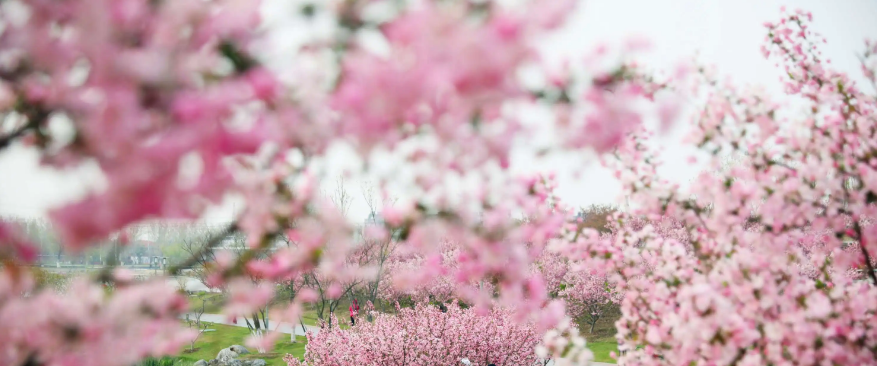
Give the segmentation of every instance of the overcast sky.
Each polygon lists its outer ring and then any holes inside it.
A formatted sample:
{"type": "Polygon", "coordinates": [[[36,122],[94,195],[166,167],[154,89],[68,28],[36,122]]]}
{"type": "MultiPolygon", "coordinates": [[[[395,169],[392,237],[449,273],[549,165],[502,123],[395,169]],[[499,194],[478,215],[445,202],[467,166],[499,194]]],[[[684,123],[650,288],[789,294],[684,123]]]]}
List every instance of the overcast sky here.
{"type": "MultiPolygon", "coordinates": [[[[654,67],[669,67],[696,54],[703,63],[715,65],[721,74],[732,75],[736,85],[763,85],[769,90],[779,94],[778,80],[780,74],[775,67],[761,56],[759,49],[765,34],[764,22],[778,19],[780,7],[784,5],[791,9],[800,8],[814,12],[814,28],[829,40],[822,50],[835,67],[859,78],[856,54],[862,50],[862,42],[866,37],[877,38],[877,0],[795,1],[757,0],[719,1],[697,0],[664,1],[660,0],[588,0],[573,17],[570,23],[560,34],[546,41],[544,48],[549,57],[578,57],[599,43],[618,44],[631,36],[644,36],[655,45],[648,54],[647,62],[654,67]]],[[[100,176],[86,168],[77,174],[61,174],[37,168],[37,154],[15,146],[0,153],[0,215],[34,216],[43,214],[48,208],[81,195],[100,176]]],[[[560,195],[574,205],[586,205],[590,203],[615,203],[620,189],[611,175],[597,167],[591,167],[581,178],[560,174],[560,195]]],[[[675,137],[671,136],[660,141],[666,148],[664,173],[684,182],[697,171],[684,162],[689,151],[678,148],[675,137]]],[[[533,168],[523,161],[513,162],[516,170],[563,171],[570,170],[563,158],[533,168]]],[[[356,198],[351,214],[357,220],[365,216],[365,205],[359,197],[359,188],[354,181],[350,189],[356,198]]],[[[214,217],[227,217],[227,210],[218,210],[214,217]]],[[[283,0],[273,0],[274,6],[282,5],[283,0]]]]}

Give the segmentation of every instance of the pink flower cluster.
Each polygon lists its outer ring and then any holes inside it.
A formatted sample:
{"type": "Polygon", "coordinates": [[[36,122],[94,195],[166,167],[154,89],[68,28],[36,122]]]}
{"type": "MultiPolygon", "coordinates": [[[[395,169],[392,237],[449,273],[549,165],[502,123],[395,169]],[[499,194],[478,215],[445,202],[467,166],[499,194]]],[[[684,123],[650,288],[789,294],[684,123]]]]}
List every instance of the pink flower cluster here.
{"type": "MultiPolygon", "coordinates": [[[[446,302],[459,298],[457,291],[463,284],[457,284],[452,273],[458,269],[457,258],[461,253],[461,249],[446,240],[433,254],[429,255],[418,253],[403,253],[405,248],[396,251],[388,260],[384,274],[385,278],[381,283],[379,295],[384,301],[395,302],[407,297],[416,302],[424,302],[432,300],[446,302]]],[[[489,283],[465,283],[470,288],[479,288],[488,293],[492,293],[493,284],[489,283]]]]}
{"type": "Polygon", "coordinates": [[[460,364],[462,358],[468,358],[473,365],[485,366],[492,363],[501,366],[535,365],[538,360],[534,349],[540,338],[532,324],[523,324],[512,321],[510,312],[500,309],[495,309],[487,315],[478,315],[474,309],[464,309],[452,303],[444,313],[435,307],[423,305],[398,310],[396,315],[378,314],[373,322],[362,322],[347,330],[341,330],[337,327],[314,334],[309,333],[304,360],[300,361],[292,355],[285,358],[289,366],[401,365],[440,365],[455,366],[460,364]]]}

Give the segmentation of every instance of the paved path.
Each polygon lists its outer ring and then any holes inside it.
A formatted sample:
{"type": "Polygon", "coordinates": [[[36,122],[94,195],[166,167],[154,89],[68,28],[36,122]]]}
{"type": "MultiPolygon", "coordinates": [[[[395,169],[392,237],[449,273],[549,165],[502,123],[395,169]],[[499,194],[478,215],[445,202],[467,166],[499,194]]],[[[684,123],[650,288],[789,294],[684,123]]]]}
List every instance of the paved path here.
{"type": "MultiPolygon", "coordinates": [[[[228,325],[232,325],[240,327],[247,327],[246,323],[243,318],[238,318],[237,323],[233,323],[227,320],[226,316],[221,314],[203,314],[201,317],[201,321],[212,323],[228,325]]],[[[276,322],[272,322],[269,318],[269,330],[276,330],[282,333],[290,334],[294,331],[296,335],[304,336],[305,334],[302,329],[300,324],[296,324],[294,328],[288,324],[279,324],[276,322]]],[[[308,332],[319,333],[320,328],[316,326],[305,325],[308,332]]]]}

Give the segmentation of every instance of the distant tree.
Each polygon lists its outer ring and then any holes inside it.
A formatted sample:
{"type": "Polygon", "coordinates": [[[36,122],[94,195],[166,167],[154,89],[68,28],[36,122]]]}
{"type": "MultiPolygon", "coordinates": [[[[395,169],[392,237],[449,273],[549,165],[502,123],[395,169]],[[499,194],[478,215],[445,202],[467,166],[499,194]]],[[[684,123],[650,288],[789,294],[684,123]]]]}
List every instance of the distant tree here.
{"type": "MultiPolygon", "coordinates": [[[[209,270],[211,266],[215,261],[217,250],[230,250],[235,251],[232,246],[243,245],[244,241],[227,238],[224,242],[226,245],[222,248],[214,248],[208,247],[210,240],[217,235],[215,228],[205,225],[193,225],[187,227],[181,241],[181,248],[193,262],[190,269],[190,274],[204,284],[208,285],[207,278],[210,272],[209,270]]],[[[238,248],[240,251],[244,248],[238,248]]]]}
{"type": "Polygon", "coordinates": [[[605,233],[610,231],[610,220],[612,215],[617,212],[617,208],[610,205],[593,204],[585,208],[581,208],[578,215],[581,220],[579,225],[583,228],[591,228],[599,231],[605,233]]]}
{"type": "MultiPolygon", "coordinates": [[[[380,289],[385,276],[384,275],[387,269],[387,261],[394,252],[399,242],[395,239],[398,233],[398,229],[393,229],[379,233],[383,235],[376,235],[370,230],[383,230],[384,226],[379,214],[380,207],[377,200],[374,186],[368,183],[364,183],[361,187],[363,197],[369,209],[369,216],[366,223],[362,226],[362,243],[363,249],[368,257],[368,261],[376,270],[374,278],[365,283],[364,290],[367,300],[373,303],[377,302],[380,289]]],[[[392,200],[384,200],[384,206],[392,203],[392,200]]]]}
{"type": "Polygon", "coordinates": [[[564,286],[559,295],[566,300],[568,308],[568,314],[577,319],[584,321],[589,327],[589,333],[593,333],[596,324],[613,305],[617,305],[620,301],[621,297],[605,276],[599,276],[579,271],[581,272],[569,272],[566,277],[564,286]]]}
{"type": "Polygon", "coordinates": [[[195,333],[190,341],[190,345],[189,352],[194,352],[195,350],[194,346],[196,342],[200,337],[207,329],[208,325],[207,323],[202,323],[201,320],[206,308],[206,303],[210,300],[206,299],[202,302],[200,307],[195,308],[193,312],[189,314],[186,314],[186,320],[187,326],[195,331],[195,333]]]}

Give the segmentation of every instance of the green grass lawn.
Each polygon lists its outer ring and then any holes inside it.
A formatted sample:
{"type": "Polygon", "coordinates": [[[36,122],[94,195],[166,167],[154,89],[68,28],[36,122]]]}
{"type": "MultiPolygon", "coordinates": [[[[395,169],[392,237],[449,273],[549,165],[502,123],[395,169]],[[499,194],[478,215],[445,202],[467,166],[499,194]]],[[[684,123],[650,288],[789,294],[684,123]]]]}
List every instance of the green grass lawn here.
{"type": "Polygon", "coordinates": [[[593,352],[594,356],[594,361],[598,362],[613,363],[617,361],[610,356],[610,352],[616,352],[618,355],[617,344],[615,341],[609,342],[591,342],[587,342],[587,347],[593,352]]]}
{"type": "MultiPolygon", "coordinates": [[[[204,332],[195,344],[195,351],[190,353],[187,348],[178,357],[183,365],[191,364],[201,359],[208,360],[215,358],[220,350],[235,344],[244,346],[244,341],[250,334],[248,328],[214,324],[208,328],[217,330],[213,332],[204,332]]],[[[304,336],[299,336],[296,343],[290,343],[290,337],[283,335],[270,353],[247,355],[243,358],[263,358],[271,366],[286,366],[283,357],[288,353],[302,359],[305,350],[306,340],[304,336]]]]}

